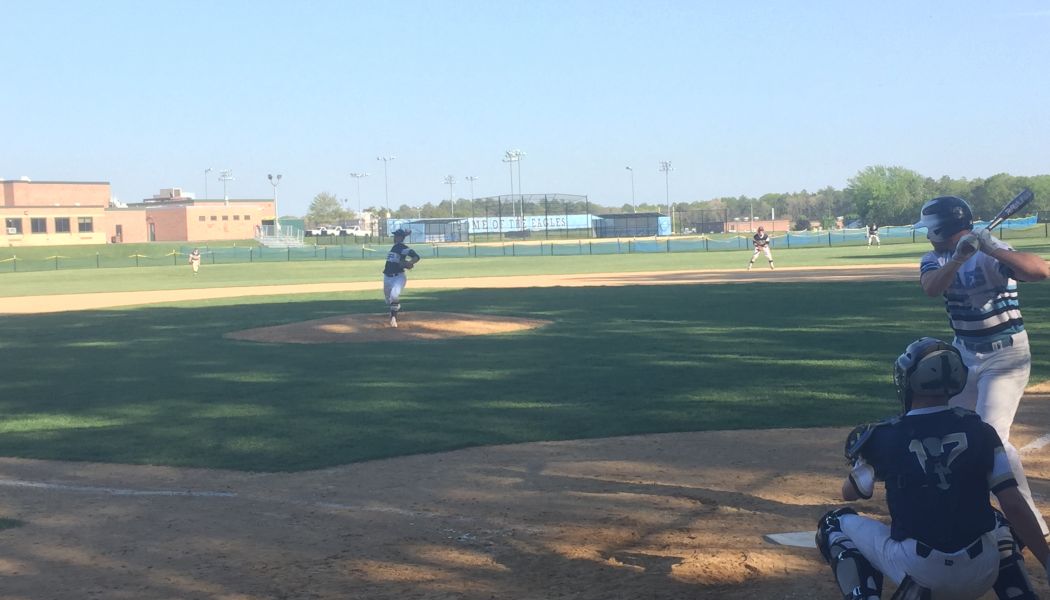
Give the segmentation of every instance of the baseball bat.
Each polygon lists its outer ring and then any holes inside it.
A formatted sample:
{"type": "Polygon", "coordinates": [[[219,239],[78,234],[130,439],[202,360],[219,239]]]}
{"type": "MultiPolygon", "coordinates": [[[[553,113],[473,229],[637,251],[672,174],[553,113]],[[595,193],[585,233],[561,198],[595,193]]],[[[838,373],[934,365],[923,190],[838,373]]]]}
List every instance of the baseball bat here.
{"type": "Polygon", "coordinates": [[[1030,189],[1026,188],[1016,196],[1007,204],[1002,209],[987,225],[986,229],[991,230],[1000,225],[1006,219],[1017,213],[1034,199],[1034,194],[1030,189]]]}

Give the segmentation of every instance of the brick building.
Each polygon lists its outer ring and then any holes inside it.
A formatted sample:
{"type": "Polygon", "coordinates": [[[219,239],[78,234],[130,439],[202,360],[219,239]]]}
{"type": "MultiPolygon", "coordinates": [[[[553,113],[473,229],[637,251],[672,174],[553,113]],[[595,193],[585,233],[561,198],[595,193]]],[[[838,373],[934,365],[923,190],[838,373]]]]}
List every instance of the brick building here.
{"type": "Polygon", "coordinates": [[[32,181],[25,178],[19,180],[0,180],[0,217],[4,225],[0,232],[0,246],[30,246],[84,244],[97,244],[106,242],[106,209],[110,203],[110,185],[106,182],[62,182],[32,181]]]}
{"type": "Polygon", "coordinates": [[[0,233],[0,246],[23,246],[122,243],[157,241],[201,241],[251,239],[256,237],[259,227],[273,224],[273,200],[198,200],[191,196],[184,196],[180,188],[169,188],[143,202],[111,207],[109,182],[37,182],[24,179],[16,181],[0,181],[0,213],[4,226],[0,233]]]}

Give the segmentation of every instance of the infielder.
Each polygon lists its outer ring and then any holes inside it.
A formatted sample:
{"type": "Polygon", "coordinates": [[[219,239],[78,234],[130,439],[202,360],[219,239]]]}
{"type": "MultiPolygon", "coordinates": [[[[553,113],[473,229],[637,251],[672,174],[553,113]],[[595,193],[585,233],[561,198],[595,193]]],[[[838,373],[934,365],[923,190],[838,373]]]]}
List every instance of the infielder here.
{"type": "Polygon", "coordinates": [[[868,224],[867,233],[867,245],[870,249],[873,240],[878,248],[881,244],[878,234],[878,226],[874,223],[868,224]]]}
{"type": "Polygon", "coordinates": [[[750,260],[747,270],[751,270],[754,262],[760,253],[764,253],[768,261],[770,270],[774,269],[770,246],[770,239],[763,226],[759,226],[753,237],[754,252],[750,260]]]}
{"type": "Polygon", "coordinates": [[[1037,518],[1020,492],[996,431],[969,410],[949,407],[949,399],[967,386],[968,370],[958,349],[938,339],[922,338],[910,344],[894,365],[894,379],[903,415],[858,427],[849,434],[844,451],[852,469],[841,487],[844,500],[871,499],[876,481],[884,481],[891,525],[859,515],[848,506],[826,513],[818,522],[816,545],[832,569],[845,600],[880,599],[884,575],[899,584],[893,599],[977,599],[993,588],[1000,598],[1035,600],[1011,526],[1045,569],[1050,569],[1050,549],[1040,532],[1037,518]],[[1008,522],[990,504],[990,492],[996,495],[1008,522]]]}
{"type": "Polygon", "coordinates": [[[384,295],[390,314],[390,327],[398,327],[397,318],[400,309],[399,297],[405,286],[407,280],[405,270],[412,269],[421,258],[416,252],[404,244],[404,240],[409,236],[410,232],[403,229],[398,229],[392,233],[395,242],[388,253],[387,258],[383,272],[384,276],[384,295]]]}
{"type": "Polygon", "coordinates": [[[198,248],[194,248],[194,249],[189,256],[188,261],[191,267],[194,274],[197,274],[199,270],[201,262],[201,256],[200,252],[198,248]]]}
{"type": "Polygon", "coordinates": [[[970,372],[969,382],[966,388],[952,400],[952,404],[975,411],[996,430],[1003,444],[1020,491],[1036,514],[1043,534],[1050,533],[1044,520],[1035,507],[1018,452],[1009,440],[1012,423],[1030,374],[1031,358],[1029,342],[1020,311],[1017,281],[1039,281],[1050,277],[1050,265],[1038,255],[1015,251],[985,230],[973,234],[972,212],[968,204],[959,197],[937,197],[923,205],[920,221],[914,227],[926,227],[933,250],[922,257],[920,265],[921,287],[930,298],[943,294],[950,324],[955,334],[954,342],[970,372]]]}

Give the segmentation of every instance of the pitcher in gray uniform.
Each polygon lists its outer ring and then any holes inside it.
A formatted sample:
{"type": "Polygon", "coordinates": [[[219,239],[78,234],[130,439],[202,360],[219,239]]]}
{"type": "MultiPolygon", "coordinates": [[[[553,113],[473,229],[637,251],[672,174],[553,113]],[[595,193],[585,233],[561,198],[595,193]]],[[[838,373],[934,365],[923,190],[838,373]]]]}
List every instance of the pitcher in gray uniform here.
{"type": "Polygon", "coordinates": [[[418,254],[403,242],[411,233],[403,228],[392,232],[395,242],[388,253],[383,272],[384,278],[384,295],[390,314],[390,326],[396,328],[398,324],[397,318],[401,308],[399,297],[404,288],[407,281],[405,270],[413,268],[421,258],[418,254]]]}

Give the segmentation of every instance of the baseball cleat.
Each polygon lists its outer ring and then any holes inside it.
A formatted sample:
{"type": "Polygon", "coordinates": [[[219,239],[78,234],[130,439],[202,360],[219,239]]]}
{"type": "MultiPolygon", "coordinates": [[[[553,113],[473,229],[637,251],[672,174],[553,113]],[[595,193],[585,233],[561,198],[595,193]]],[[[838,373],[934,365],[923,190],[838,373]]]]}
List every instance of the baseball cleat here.
{"type": "Polygon", "coordinates": [[[391,316],[390,319],[390,326],[393,328],[397,328],[398,326],[397,320],[395,316],[391,316]]]}

